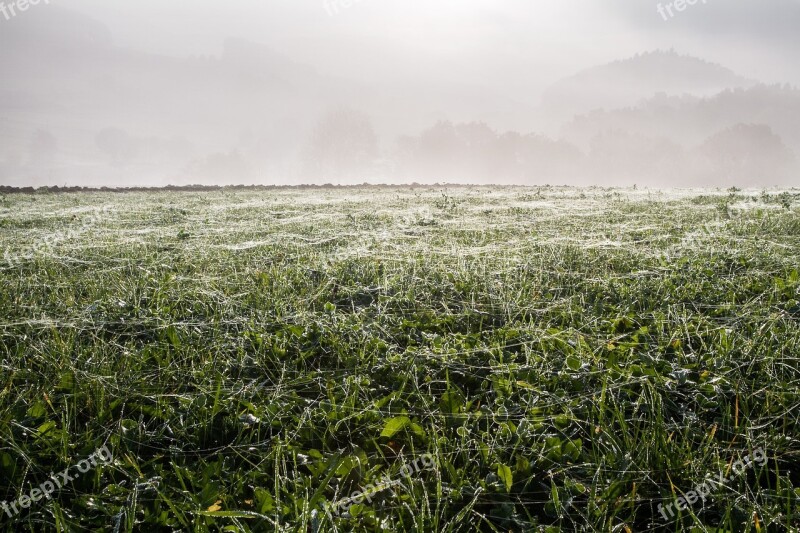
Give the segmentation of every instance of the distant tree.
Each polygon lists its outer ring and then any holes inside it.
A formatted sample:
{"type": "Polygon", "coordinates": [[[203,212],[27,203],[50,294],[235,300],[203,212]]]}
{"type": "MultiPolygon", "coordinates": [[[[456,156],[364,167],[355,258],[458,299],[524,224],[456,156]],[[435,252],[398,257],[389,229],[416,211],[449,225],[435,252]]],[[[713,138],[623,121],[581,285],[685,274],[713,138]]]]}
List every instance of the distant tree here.
{"type": "Polygon", "coordinates": [[[576,175],[584,157],[578,148],[564,141],[554,141],[544,136],[532,134],[524,135],[512,131],[500,135],[484,123],[478,122],[455,125],[448,121],[442,121],[422,132],[418,137],[401,137],[398,141],[399,166],[405,173],[405,177],[418,177],[428,181],[447,181],[492,183],[497,181],[522,183],[545,182],[550,179],[568,179],[576,175]]]}
{"type": "Polygon", "coordinates": [[[769,126],[757,124],[737,124],[710,137],[698,150],[707,167],[710,176],[720,185],[776,184],[784,182],[796,168],[794,154],[783,142],[780,136],[776,135],[769,126]]]}
{"type": "Polygon", "coordinates": [[[350,109],[341,109],[329,113],[322,117],[313,131],[305,156],[306,172],[316,177],[355,178],[371,170],[378,156],[378,141],[369,117],[363,113],[350,109]]]}
{"type": "Polygon", "coordinates": [[[519,146],[517,154],[517,161],[524,174],[526,183],[546,183],[551,180],[569,182],[581,173],[584,162],[584,155],[578,147],[564,140],[554,140],[544,135],[538,134],[526,134],[519,139],[519,146]]]}
{"type": "Polygon", "coordinates": [[[673,181],[680,178],[684,155],[681,146],[664,138],[651,137],[638,133],[615,129],[606,131],[595,136],[591,142],[589,154],[589,167],[594,175],[602,177],[606,183],[614,184],[629,183],[633,180],[663,179],[670,176],[673,181]]]}
{"type": "Polygon", "coordinates": [[[441,121],[420,134],[418,145],[418,156],[425,167],[436,173],[441,172],[458,163],[463,151],[462,144],[454,125],[448,121],[441,121]]]}
{"type": "Polygon", "coordinates": [[[469,149],[484,149],[497,141],[497,133],[486,124],[482,122],[473,122],[469,123],[456,125],[456,132],[463,145],[469,149]]]}

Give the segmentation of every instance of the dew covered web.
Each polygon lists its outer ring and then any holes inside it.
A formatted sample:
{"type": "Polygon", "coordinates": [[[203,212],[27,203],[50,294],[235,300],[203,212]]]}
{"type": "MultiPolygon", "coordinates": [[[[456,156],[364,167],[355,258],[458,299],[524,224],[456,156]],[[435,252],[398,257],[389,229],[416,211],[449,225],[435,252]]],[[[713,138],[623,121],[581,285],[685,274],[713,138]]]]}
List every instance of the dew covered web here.
{"type": "Polygon", "coordinates": [[[111,526],[118,532],[148,526],[205,531],[230,526],[238,531],[291,530],[503,531],[646,530],[737,523],[783,532],[799,525],[797,512],[798,382],[798,191],[678,191],[557,188],[466,187],[251,190],[247,192],[13,195],[0,199],[0,276],[1,468],[0,498],[10,501],[107,443],[115,460],[3,523],[31,529],[111,526]],[[769,453],[768,465],[754,468],[665,522],[657,509],[759,447],[769,453]],[[337,514],[329,506],[382,479],[399,481],[337,514]],[[425,454],[432,456],[432,469],[402,469],[425,454]]]}

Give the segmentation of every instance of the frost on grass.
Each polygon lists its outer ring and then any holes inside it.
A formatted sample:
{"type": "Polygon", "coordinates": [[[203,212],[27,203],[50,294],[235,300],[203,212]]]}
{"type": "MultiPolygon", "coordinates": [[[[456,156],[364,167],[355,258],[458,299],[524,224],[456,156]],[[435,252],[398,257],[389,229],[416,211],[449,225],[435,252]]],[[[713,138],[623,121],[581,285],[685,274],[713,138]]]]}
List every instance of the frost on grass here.
{"type": "Polygon", "coordinates": [[[691,486],[760,445],[772,460],[673,524],[672,531],[692,526],[797,530],[797,478],[790,473],[799,450],[795,428],[800,330],[798,195],[793,191],[658,191],[617,189],[432,187],[172,193],[10,196],[0,209],[0,246],[12,260],[0,265],[0,391],[0,467],[6,495],[27,493],[30,484],[69,465],[72,456],[108,442],[119,462],[19,517],[9,528],[34,530],[57,519],[74,527],[135,529],[288,531],[313,527],[323,530],[472,531],[643,531],[662,527],[657,504],[675,500],[674,488],[691,486]],[[327,505],[379,484],[382,478],[402,481],[333,517],[327,505]],[[430,453],[435,467],[411,476],[401,476],[402,466],[430,453]],[[53,234],[66,235],[31,255],[24,251],[53,234]],[[80,221],[99,211],[104,214],[88,226],[80,221]]]}

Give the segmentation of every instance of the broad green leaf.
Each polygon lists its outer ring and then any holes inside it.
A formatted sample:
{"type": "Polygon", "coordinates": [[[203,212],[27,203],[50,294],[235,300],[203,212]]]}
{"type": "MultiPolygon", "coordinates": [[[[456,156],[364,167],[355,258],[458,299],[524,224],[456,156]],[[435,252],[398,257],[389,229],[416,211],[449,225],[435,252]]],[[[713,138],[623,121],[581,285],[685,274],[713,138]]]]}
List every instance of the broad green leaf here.
{"type": "Polygon", "coordinates": [[[411,424],[411,420],[406,416],[391,418],[386,424],[381,434],[381,437],[386,437],[391,438],[397,433],[402,430],[410,424],[411,424]]]}
{"type": "Polygon", "coordinates": [[[508,466],[501,464],[498,466],[497,473],[498,477],[504,482],[507,492],[510,492],[513,484],[513,474],[512,469],[508,466]]]}

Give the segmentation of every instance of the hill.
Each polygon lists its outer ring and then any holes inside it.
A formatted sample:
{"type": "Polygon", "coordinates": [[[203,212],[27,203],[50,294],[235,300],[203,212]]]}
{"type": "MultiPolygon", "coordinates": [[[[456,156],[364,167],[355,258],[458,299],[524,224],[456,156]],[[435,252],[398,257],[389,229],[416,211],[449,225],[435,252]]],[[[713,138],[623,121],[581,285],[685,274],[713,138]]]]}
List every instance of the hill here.
{"type": "Polygon", "coordinates": [[[726,89],[753,86],[755,82],[747,79],[722,66],[691,56],[681,55],[671,50],[645,53],[626,59],[590,68],[555,83],[543,94],[542,107],[549,116],[564,120],[578,114],[583,114],[596,109],[613,109],[631,106],[660,92],[672,95],[710,96],[726,89]]]}

